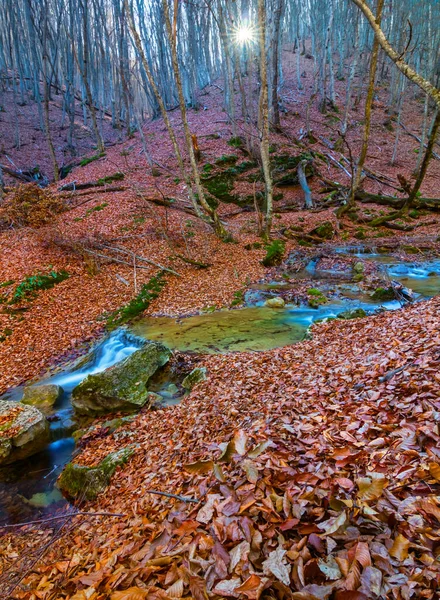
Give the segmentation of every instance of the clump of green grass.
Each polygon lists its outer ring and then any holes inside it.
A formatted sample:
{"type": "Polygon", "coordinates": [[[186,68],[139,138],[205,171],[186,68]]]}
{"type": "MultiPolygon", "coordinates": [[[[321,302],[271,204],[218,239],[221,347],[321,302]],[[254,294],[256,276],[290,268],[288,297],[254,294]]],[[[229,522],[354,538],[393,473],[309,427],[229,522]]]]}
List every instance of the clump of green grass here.
{"type": "Polygon", "coordinates": [[[99,153],[90,157],[84,158],[79,164],[79,166],[83,167],[107,155],[106,154],[105,152],[100,152],[102,153],[99,153]]]}
{"type": "Polygon", "coordinates": [[[52,269],[48,274],[38,273],[28,277],[17,286],[10,301],[11,304],[34,298],[39,291],[51,288],[65,280],[69,277],[69,273],[63,270],[58,272],[52,269]]]}
{"type": "Polygon", "coordinates": [[[107,328],[111,330],[134,319],[147,309],[151,302],[158,297],[166,283],[163,271],[159,271],[156,275],[151,278],[147,283],[143,285],[141,290],[138,295],[127,304],[113,312],[107,320],[107,328]]]}
{"type": "Polygon", "coordinates": [[[230,306],[232,307],[240,305],[244,302],[244,290],[239,290],[234,292],[233,299],[230,306]]]}
{"type": "Polygon", "coordinates": [[[281,240],[274,240],[272,243],[266,246],[266,256],[262,259],[262,264],[267,267],[276,265],[281,264],[285,253],[285,243],[281,240]]]}

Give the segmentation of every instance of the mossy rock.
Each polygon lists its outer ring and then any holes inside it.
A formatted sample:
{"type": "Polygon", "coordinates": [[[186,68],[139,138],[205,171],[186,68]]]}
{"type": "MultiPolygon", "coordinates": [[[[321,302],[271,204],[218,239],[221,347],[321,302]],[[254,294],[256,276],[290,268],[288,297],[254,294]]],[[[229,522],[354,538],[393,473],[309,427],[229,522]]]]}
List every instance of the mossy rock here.
{"type": "Polygon", "coordinates": [[[383,301],[395,300],[395,295],[394,291],[392,287],[386,288],[380,287],[375,290],[371,296],[372,300],[383,301]]]}
{"type": "Polygon", "coordinates": [[[316,309],[323,304],[327,303],[327,299],[323,293],[319,290],[315,288],[311,288],[307,291],[308,297],[309,295],[308,301],[308,305],[312,308],[316,309]]]}
{"type": "Polygon", "coordinates": [[[355,263],[352,268],[353,273],[357,274],[361,274],[363,273],[365,269],[365,264],[359,261],[355,263]]]}
{"type": "Polygon", "coordinates": [[[267,267],[273,266],[281,264],[285,254],[285,243],[281,240],[275,240],[266,247],[267,252],[265,256],[262,261],[262,264],[267,267]]]}
{"type": "Polygon", "coordinates": [[[330,221],[326,221],[319,225],[309,232],[310,235],[315,236],[324,240],[332,240],[335,234],[335,230],[333,225],[330,221]]]}
{"type": "Polygon", "coordinates": [[[206,175],[202,176],[202,183],[206,190],[215,198],[227,203],[237,203],[239,200],[239,196],[233,193],[235,175],[222,171],[213,175],[206,175]]]}
{"type": "Polygon", "coordinates": [[[90,467],[79,465],[72,463],[67,464],[58,480],[58,486],[65,497],[71,500],[82,499],[93,500],[108,487],[110,480],[118,466],[125,464],[135,451],[134,446],[128,446],[115,452],[109,454],[95,467],[90,467]]]}
{"type": "Polygon", "coordinates": [[[26,405],[34,406],[36,407],[46,414],[51,412],[54,405],[63,395],[63,390],[60,386],[53,384],[45,384],[45,385],[25,387],[21,402],[26,405]]]}
{"type": "Polygon", "coordinates": [[[47,420],[43,414],[35,407],[16,402],[0,400],[0,466],[7,465],[26,458],[42,450],[49,443],[49,425],[47,420]]]}
{"type": "Polygon", "coordinates": [[[336,316],[340,319],[348,320],[353,319],[366,317],[367,315],[366,311],[365,310],[361,308],[356,308],[358,309],[350,309],[339,314],[336,316]]]}
{"type": "Polygon", "coordinates": [[[195,385],[200,382],[206,380],[207,376],[207,369],[204,367],[197,367],[191,371],[184,379],[181,385],[188,391],[192,390],[195,385]]]}
{"type": "Polygon", "coordinates": [[[144,347],[134,353],[123,361],[100,373],[88,375],[72,392],[72,405],[77,413],[91,415],[104,414],[121,411],[130,412],[138,410],[148,402],[148,392],[147,385],[151,376],[168,362],[172,352],[162,344],[154,342],[148,342],[144,347]]]}

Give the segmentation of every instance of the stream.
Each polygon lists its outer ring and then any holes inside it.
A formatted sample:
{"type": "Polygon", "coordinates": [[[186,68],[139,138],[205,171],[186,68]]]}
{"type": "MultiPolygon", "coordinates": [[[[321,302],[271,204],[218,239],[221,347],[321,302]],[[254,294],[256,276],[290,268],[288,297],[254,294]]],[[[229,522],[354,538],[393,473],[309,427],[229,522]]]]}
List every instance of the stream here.
{"type": "MultiPolygon", "coordinates": [[[[101,341],[91,353],[54,375],[39,382],[57,384],[63,388],[64,394],[54,407],[50,420],[51,441],[44,451],[25,460],[0,469],[0,525],[40,518],[67,504],[54,484],[65,465],[75,454],[75,443],[71,433],[78,428],[70,403],[71,392],[88,374],[100,372],[119,362],[137,350],[142,344],[142,338],[161,342],[172,349],[184,352],[215,353],[262,351],[284,346],[304,339],[310,325],[318,320],[336,316],[344,310],[362,308],[370,315],[379,310],[395,310],[402,306],[397,300],[383,302],[375,301],[352,280],[352,273],[318,270],[315,261],[311,261],[302,271],[291,276],[294,280],[320,281],[319,288],[329,297],[328,302],[316,308],[287,302],[284,308],[273,309],[264,305],[266,300],[288,290],[289,283],[278,282],[250,286],[244,294],[244,307],[208,312],[183,318],[165,317],[145,317],[128,329],[119,329],[101,341]]],[[[402,262],[389,255],[370,253],[360,248],[335,248],[335,254],[355,256],[364,262],[375,262],[391,279],[416,292],[416,301],[432,297],[440,292],[440,260],[402,262]]],[[[172,380],[161,377],[150,389],[162,395],[168,404],[181,400],[166,391],[172,380]]],[[[1,399],[20,401],[23,388],[15,388],[8,391],[1,399]]]]}

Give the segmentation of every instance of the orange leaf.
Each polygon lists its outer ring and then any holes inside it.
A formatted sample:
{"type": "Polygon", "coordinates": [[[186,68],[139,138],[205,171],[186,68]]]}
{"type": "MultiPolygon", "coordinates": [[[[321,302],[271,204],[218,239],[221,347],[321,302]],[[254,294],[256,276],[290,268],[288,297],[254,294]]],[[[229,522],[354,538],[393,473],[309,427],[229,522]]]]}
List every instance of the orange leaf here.
{"type": "Polygon", "coordinates": [[[402,561],[406,559],[408,555],[408,550],[410,545],[410,541],[402,535],[398,534],[394,541],[393,545],[389,551],[390,555],[398,560],[402,561]]]}
{"type": "Polygon", "coordinates": [[[131,587],[126,590],[113,592],[109,599],[114,600],[142,600],[146,599],[148,595],[148,591],[144,589],[137,587],[131,587]]]}

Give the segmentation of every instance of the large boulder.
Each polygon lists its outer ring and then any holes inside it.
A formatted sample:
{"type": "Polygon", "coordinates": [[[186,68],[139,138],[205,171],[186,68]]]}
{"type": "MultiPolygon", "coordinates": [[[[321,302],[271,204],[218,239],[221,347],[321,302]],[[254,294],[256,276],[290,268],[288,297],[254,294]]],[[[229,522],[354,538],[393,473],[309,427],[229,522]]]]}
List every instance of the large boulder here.
{"type": "Polygon", "coordinates": [[[40,451],[46,446],[49,441],[49,424],[45,417],[37,408],[10,401],[0,400],[0,466],[10,464],[16,461],[24,459],[40,451]]]}
{"type": "Polygon", "coordinates": [[[106,489],[117,467],[126,463],[135,450],[133,446],[127,446],[115,452],[108,454],[97,466],[91,467],[84,466],[72,463],[67,464],[58,480],[58,487],[66,498],[73,500],[78,498],[92,500],[106,489]]]}
{"type": "Polygon", "coordinates": [[[51,412],[54,405],[61,397],[63,393],[63,389],[59,386],[54,384],[46,384],[44,385],[24,387],[23,397],[21,401],[23,404],[35,406],[45,414],[47,414],[51,412]]]}
{"type": "Polygon", "coordinates": [[[149,395],[147,384],[152,375],[169,361],[172,352],[162,344],[154,342],[150,342],[123,361],[100,373],[88,375],[72,392],[72,405],[79,414],[95,415],[121,411],[128,412],[138,410],[147,403],[149,395]]]}

